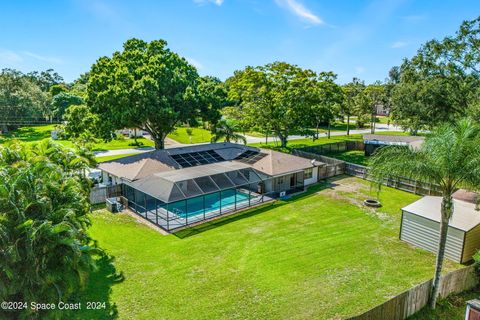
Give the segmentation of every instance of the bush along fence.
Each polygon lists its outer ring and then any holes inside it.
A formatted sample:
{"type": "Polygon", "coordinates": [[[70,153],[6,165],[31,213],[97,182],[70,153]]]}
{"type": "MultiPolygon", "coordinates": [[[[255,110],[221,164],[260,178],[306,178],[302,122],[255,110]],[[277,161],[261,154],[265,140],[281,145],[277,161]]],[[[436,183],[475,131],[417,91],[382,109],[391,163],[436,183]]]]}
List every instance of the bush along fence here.
{"type": "MultiPolygon", "coordinates": [[[[402,293],[362,314],[349,318],[349,320],[401,320],[406,319],[425,307],[428,303],[433,279],[430,279],[402,293]]],[[[453,271],[441,277],[439,294],[441,298],[446,298],[449,294],[458,293],[474,288],[478,283],[478,278],[474,265],[468,267],[453,271]]]]}
{"type": "MultiPolygon", "coordinates": [[[[310,159],[314,159],[327,164],[319,170],[319,179],[323,179],[343,174],[346,174],[371,181],[371,179],[368,174],[368,167],[347,162],[315,153],[304,151],[306,149],[302,148],[302,150],[295,149],[292,153],[295,155],[310,159]]],[[[426,183],[403,177],[393,177],[384,181],[384,185],[412,193],[423,195],[430,195],[437,196],[441,195],[440,187],[430,183],[426,183]]]]}

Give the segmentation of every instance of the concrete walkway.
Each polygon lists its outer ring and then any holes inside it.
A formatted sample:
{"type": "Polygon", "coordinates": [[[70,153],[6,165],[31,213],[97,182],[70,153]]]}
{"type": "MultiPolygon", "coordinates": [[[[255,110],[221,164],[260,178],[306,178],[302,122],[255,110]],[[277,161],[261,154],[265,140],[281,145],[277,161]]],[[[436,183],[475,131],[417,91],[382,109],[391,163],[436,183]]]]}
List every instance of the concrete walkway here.
{"type": "MultiPolygon", "coordinates": [[[[113,150],[94,151],[95,156],[99,157],[120,155],[125,154],[138,153],[149,152],[155,150],[153,147],[142,147],[138,148],[121,149],[113,150]]],[[[402,131],[402,128],[392,125],[388,126],[385,124],[376,124],[376,131],[380,132],[389,131],[402,131]]],[[[165,147],[166,149],[185,146],[189,146],[191,144],[183,144],[179,143],[174,140],[167,138],[165,142],[165,147]]],[[[261,143],[265,142],[265,137],[254,137],[246,135],[247,143],[261,143]]],[[[357,134],[361,134],[370,133],[370,128],[365,129],[355,130],[350,130],[351,135],[357,134]]],[[[308,136],[292,135],[288,137],[289,141],[301,139],[312,138],[308,136]]],[[[332,131],[330,136],[339,136],[346,135],[346,131],[332,131]]],[[[279,139],[274,137],[269,137],[268,140],[269,142],[274,141],[279,139]]],[[[326,133],[322,133],[319,137],[325,137],[328,135],[326,133]]]]}

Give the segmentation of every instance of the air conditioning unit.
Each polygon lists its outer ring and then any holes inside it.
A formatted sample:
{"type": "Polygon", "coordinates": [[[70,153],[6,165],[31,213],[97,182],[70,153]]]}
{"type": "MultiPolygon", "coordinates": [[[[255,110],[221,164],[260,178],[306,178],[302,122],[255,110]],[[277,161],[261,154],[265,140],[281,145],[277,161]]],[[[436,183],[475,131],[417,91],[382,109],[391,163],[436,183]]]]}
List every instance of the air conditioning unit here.
{"type": "Polygon", "coordinates": [[[467,301],[467,305],[465,317],[466,320],[479,320],[480,318],[480,300],[476,299],[472,300],[467,301]]]}

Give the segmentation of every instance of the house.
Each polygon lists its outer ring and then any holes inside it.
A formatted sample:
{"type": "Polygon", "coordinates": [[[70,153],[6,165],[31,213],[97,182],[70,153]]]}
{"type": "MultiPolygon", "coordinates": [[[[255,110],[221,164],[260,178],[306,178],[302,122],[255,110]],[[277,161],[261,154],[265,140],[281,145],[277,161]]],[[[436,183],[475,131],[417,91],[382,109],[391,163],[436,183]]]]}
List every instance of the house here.
{"type": "MultiPolygon", "coordinates": [[[[461,263],[465,263],[471,260],[473,255],[480,249],[480,212],[476,210],[476,198],[469,193],[463,190],[459,190],[453,195],[454,199],[454,211],[449,223],[446,243],[445,256],[453,261],[461,263]]],[[[441,216],[441,207],[442,197],[426,196],[403,208],[400,231],[400,239],[420,248],[436,253],[438,248],[440,220],[441,216]]]]}
{"type": "Polygon", "coordinates": [[[365,156],[369,156],[373,154],[379,147],[390,145],[410,146],[411,147],[416,148],[420,147],[423,142],[425,138],[421,136],[410,136],[394,135],[372,134],[364,134],[363,137],[365,148],[365,156]]]}
{"type": "Polygon", "coordinates": [[[323,163],[271,150],[257,148],[231,143],[215,143],[160,150],[139,154],[102,163],[98,166],[102,173],[104,183],[112,185],[121,185],[122,194],[128,207],[144,218],[167,230],[171,230],[255,205],[292,193],[303,191],[306,186],[318,181],[318,168],[324,165],[323,163]]]}

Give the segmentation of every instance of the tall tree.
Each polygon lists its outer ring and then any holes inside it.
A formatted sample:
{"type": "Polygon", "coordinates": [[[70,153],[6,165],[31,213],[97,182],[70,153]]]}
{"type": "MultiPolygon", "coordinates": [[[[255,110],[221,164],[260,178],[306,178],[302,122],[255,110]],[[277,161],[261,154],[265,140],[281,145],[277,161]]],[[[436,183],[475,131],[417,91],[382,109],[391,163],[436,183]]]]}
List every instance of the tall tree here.
{"type": "Polygon", "coordinates": [[[63,117],[67,108],[73,105],[79,105],[84,104],[84,100],[79,96],[69,92],[61,92],[52,98],[51,105],[53,115],[59,119],[63,117]]]}
{"type": "Polygon", "coordinates": [[[454,125],[445,124],[435,129],[419,149],[396,146],[390,146],[379,149],[370,160],[370,173],[379,186],[386,179],[401,176],[439,185],[442,192],[441,216],[438,247],[433,285],[431,295],[431,307],[435,308],[443,262],[449,221],[452,216],[453,210],[452,194],[459,188],[465,188],[475,190],[480,189],[480,128],[470,120],[463,119],[454,125]]]}
{"type": "Polygon", "coordinates": [[[268,128],[280,139],[282,148],[287,146],[288,136],[304,128],[307,110],[307,89],[309,82],[316,74],[310,70],[304,70],[296,66],[283,62],[276,62],[260,67],[248,67],[241,71],[236,71],[233,77],[227,80],[230,99],[239,102],[241,106],[241,111],[245,118],[252,127],[268,128]]]}
{"type": "Polygon", "coordinates": [[[42,113],[44,106],[48,100],[47,94],[42,91],[37,84],[20,72],[12,69],[3,69],[0,73],[0,130],[5,131],[16,128],[19,124],[31,122],[42,118],[42,113]]]}
{"type": "Polygon", "coordinates": [[[341,105],[340,104],[340,109],[341,115],[347,118],[347,135],[351,134],[350,133],[350,119],[352,115],[355,115],[356,107],[356,98],[364,89],[364,84],[357,78],[353,78],[352,82],[347,84],[342,87],[343,93],[343,101],[341,105]]]}
{"type": "Polygon", "coordinates": [[[400,69],[400,80],[393,93],[393,116],[395,120],[401,123],[409,129],[415,132],[416,128],[410,128],[410,118],[416,119],[413,124],[431,128],[443,122],[453,122],[460,117],[465,116],[476,103],[475,92],[480,84],[480,55],[479,51],[480,31],[480,17],[470,21],[464,21],[454,36],[446,37],[442,41],[434,40],[428,42],[420,48],[415,56],[409,60],[405,60],[400,69]],[[406,101],[411,99],[411,95],[424,98],[416,104],[422,107],[414,110],[406,101]]]}
{"type": "Polygon", "coordinates": [[[56,72],[52,69],[48,69],[44,71],[39,72],[35,71],[26,74],[27,78],[28,77],[34,82],[38,85],[43,92],[49,92],[50,88],[54,85],[58,85],[64,82],[64,79],[56,72]]]}
{"type": "Polygon", "coordinates": [[[331,129],[331,125],[340,114],[343,100],[343,93],[341,87],[335,83],[336,75],[331,72],[321,72],[318,76],[313,79],[307,89],[309,96],[308,104],[309,110],[308,114],[315,129],[316,138],[319,139],[319,129],[322,124],[327,124],[328,128],[328,138],[330,138],[331,129]]]}
{"type": "Polygon", "coordinates": [[[375,133],[376,119],[377,109],[379,106],[383,106],[387,103],[385,87],[382,83],[377,82],[370,85],[365,89],[365,93],[368,97],[371,104],[370,108],[371,118],[370,116],[371,130],[371,134],[375,133]]]}
{"type": "MultiPolygon", "coordinates": [[[[220,120],[221,116],[220,110],[227,105],[227,92],[224,83],[219,80],[220,79],[213,77],[207,76],[205,77],[201,77],[197,88],[197,103],[199,106],[200,118],[204,121],[210,122],[210,124],[214,126],[220,120]]],[[[194,124],[194,121],[190,121],[190,124],[194,124]]]]}
{"type": "Polygon", "coordinates": [[[195,68],[189,64],[186,60],[167,48],[167,43],[162,40],[156,40],[149,43],[136,39],[131,39],[124,43],[123,52],[115,52],[112,57],[102,57],[91,68],[87,90],[87,103],[99,117],[99,129],[104,139],[111,139],[113,130],[124,128],[139,128],[148,132],[154,141],[156,149],[163,149],[165,139],[168,133],[172,132],[177,124],[194,122],[201,112],[197,102],[196,91],[199,77],[195,68]]]}
{"type": "Polygon", "coordinates": [[[63,127],[65,134],[71,139],[79,144],[84,147],[89,143],[94,141],[97,136],[95,131],[99,120],[97,115],[92,113],[89,108],[85,105],[71,105],[66,111],[63,118],[66,123],[63,127]]]}
{"type": "MultiPolygon", "coordinates": [[[[101,253],[87,233],[89,206],[88,200],[89,186],[85,184],[80,172],[88,166],[88,162],[72,151],[47,140],[39,144],[16,144],[0,147],[0,223],[0,298],[4,301],[25,301],[52,302],[67,301],[72,295],[82,289],[89,274],[95,267],[93,255],[101,253]]],[[[23,309],[11,310],[0,310],[0,319],[62,319],[65,315],[59,310],[37,310],[28,307],[23,309]]]]}

